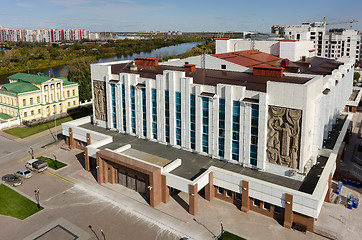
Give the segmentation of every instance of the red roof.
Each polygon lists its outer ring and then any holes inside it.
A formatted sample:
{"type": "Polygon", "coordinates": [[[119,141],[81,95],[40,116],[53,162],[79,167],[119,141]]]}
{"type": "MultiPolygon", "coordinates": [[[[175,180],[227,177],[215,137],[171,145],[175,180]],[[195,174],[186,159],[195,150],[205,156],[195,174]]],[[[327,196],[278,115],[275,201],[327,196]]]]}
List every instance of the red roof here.
{"type": "Polygon", "coordinates": [[[243,51],[232,52],[226,53],[216,54],[210,55],[226,61],[227,61],[243,66],[250,68],[253,68],[253,66],[261,65],[268,66],[272,66],[276,65],[281,62],[282,59],[273,55],[259,51],[260,50],[247,50],[243,51]]]}
{"type": "Polygon", "coordinates": [[[215,38],[215,40],[229,40],[231,38],[215,38]]]}

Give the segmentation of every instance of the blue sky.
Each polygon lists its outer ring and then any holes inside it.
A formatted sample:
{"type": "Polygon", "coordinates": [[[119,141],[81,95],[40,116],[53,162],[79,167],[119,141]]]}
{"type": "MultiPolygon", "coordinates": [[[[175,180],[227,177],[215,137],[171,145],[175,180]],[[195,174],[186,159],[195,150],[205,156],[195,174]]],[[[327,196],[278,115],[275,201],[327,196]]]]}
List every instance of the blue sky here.
{"type": "MultiPolygon", "coordinates": [[[[362,0],[352,0],[339,1],[335,0],[325,1],[311,0],[297,1],[276,1],[260,0],[256,1],[230,0],[219,1],[213,0],[192,1],[188,0],[171,1],[159,0],[30,0],[1,0],[0,17],[0,26],[17,29],[64,28],[83,28],[92,31],[126,31],[153,30],[157,31],[180,30],[187,32],[192,31],[249,31],[270,32],[271,25],[278,25],[299,24],[303,22],[320,21],[326,16],[328,22],[346,21],[355,19],[360,22],[353,24],[353,28],[362,31],[362,0]]],[[[350,23],[331,26],[336,28],[349,27],[350,23]]]]}

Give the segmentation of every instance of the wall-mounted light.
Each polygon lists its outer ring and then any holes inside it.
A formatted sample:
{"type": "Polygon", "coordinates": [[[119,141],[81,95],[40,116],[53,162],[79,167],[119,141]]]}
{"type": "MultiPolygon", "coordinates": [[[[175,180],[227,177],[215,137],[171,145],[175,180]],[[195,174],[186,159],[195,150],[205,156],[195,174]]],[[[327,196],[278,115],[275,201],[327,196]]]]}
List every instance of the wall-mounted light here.
{"type": "Polygon", "coordinates": [[[96,169],[100,168],[98,167],[100,166],[96,166],[96,169]]]}
{"type": "Polygon", "coordinates": [[[152,186],[150,186],[146,187],[150,190],[152,190],[152,186]]]}
{"type": "Polygon", "coordinates": [[[246,191],[248,189],[245,187],[243,187],[242,190],[246,191]]]}
{"type": "Polygon", "coordinates": [[[286,201],[286,205],[287,203],[288,205],[292,203],[288,201],[286,201]]]}

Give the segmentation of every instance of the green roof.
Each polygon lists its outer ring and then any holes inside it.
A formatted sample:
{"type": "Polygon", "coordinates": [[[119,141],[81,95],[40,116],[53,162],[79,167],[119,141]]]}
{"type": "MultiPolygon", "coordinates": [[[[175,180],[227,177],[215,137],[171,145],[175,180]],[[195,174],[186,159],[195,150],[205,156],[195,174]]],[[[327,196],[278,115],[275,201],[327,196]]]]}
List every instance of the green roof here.
{"type": "Polygon", "coordinates": [[[30,83],[24,82],[12,82],[14,83],[9,83],[1,85],[0,86],[3,90],[5,88],[6,91],[14,93],[22,93],[29,92],[33,91],[40,90],[39,88],[30,83]]]}
{"type": "Polygon", "coordinates": [[[33,83],[38,84],[40,84],[53,78],[51,77],[39,75],[30,74],[22,73],[16,73],[16,74],[9,76],[8,79],[15,80],[19,80],[25,82],[33,83]]]}
{"type": "Polygon", "coordinates": [[[3,113],[0,113],[0,119],[7,120],[13,118],[13,116],[3,113]]]}
{"type": "Polygon", "coordinates": [[[77,82],[69,81],[65,79],[64,81],[63,79],[63,84],[64,86],[73,84],[77,84],[77,82]]]}

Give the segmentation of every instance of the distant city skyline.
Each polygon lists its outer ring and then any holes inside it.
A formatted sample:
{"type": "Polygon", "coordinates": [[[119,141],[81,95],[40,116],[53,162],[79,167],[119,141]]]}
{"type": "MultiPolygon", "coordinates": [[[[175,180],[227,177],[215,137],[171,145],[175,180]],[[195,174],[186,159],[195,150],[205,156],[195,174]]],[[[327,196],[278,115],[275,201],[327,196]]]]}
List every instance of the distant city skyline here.
{"type": "MultiPolygon", "coordinates": [[[[362,31],[362,16],[361,12],[362,2],[357,0],[347,1],[342,5],[340,1],[332,0],[327,3],[323,2],[306,0],[301,2],[299,1],[279,2],[262,0],[250,2],[238,1],[192,1],[188,0],[173,2],[169,2],[161,0],[149,1],[141,0],[137,1],[127,0],[34,0],[30,2],[24,0],[20,1],[4,1],[0,10],[0,26],[12,29],[44,29],[53,28],[70,29],[74,28],[85,29],[95,32],[104,31],[126,32],[131,31],[159,31],[180,30],[185,32],[200,31],[214,31],[218,32],[235,31],[247,31],[270,32],[271,25],[289,25],[307,22],[322,21],[325,16],[328,22],[335,22],[355,20],[360,22],[352,24],[352,28],[362,31]]],[[[329,28],[349,28],[351,24],[328,25],[329,28]]]]}

